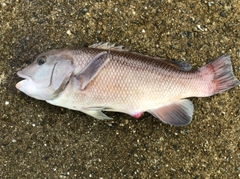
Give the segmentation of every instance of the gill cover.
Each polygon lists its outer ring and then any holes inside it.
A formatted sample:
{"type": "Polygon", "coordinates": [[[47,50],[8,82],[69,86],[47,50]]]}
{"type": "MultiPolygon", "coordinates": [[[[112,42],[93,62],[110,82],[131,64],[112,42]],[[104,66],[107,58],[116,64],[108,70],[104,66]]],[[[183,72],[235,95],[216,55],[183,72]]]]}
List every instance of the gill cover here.
{"type": "Polygon", "coordinates": [[[33,63],[17,73],[21,78],[26,78],[15,85],[19,90],[32,97],[38,99],[43,100],[47,100],[54,99],[65,85],[66,85],[74,70],[74,67],[72,63],[72,58],[70,52],[66,50],[52,50],[45,53],[40,54],[33,63]]]}

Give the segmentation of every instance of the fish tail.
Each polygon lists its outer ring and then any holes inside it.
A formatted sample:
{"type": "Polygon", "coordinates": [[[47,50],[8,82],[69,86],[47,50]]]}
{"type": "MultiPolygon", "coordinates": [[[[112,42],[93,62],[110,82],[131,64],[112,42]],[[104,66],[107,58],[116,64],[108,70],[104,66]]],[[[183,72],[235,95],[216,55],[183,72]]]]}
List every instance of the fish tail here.
{"type": "Polygon", "coordinates": [[[225,91],[234,87],[240,84],[240,81],[234,76],[232,66],[231,60],[229,55],[224,55],[215,60],[211,62],[199,69],[204,82],[209,82],[206,84],[208,85],[204,87],[204,94],[201,96],[205,96],[205,97],[214,95],[215,94],[225,91]]]}

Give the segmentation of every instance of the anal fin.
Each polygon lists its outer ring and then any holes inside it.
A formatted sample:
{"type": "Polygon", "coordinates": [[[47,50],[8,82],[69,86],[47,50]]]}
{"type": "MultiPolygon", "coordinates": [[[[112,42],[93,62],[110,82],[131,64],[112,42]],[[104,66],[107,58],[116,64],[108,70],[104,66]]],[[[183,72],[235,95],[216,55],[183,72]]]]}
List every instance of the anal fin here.
{"type": "Polygon", "coordinates": [[[154,116],[162,121],[162,122],[176,126],[185,126],[191,122],[194,109],[193,104],[190,100],[186,99],[181,99],[183,100],[176,101],[170,104],[157,109],[149,110],[148,112],[152,114],[154,116]]]}

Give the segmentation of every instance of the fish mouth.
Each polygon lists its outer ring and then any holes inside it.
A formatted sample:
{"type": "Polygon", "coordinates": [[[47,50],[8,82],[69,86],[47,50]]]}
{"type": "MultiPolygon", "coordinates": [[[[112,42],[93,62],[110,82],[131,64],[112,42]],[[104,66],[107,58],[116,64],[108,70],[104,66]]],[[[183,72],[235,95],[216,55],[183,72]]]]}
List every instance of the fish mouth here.
{"type": "Polygon", "coordinates": [[[32,79],[28,76],[23,74],[22,71],[18,71],[17,74],[19,77],[24,78],[24,79],[18,82],[15,86],[16,88],[20,90],[26,81],[27,82],[29,80],[30,80],[32,79]]]}
{"type": "Polygon", "coordinates": [[[25,71],[24,73],[24,69],[20,71],[17,72],[17,75],[22,78],[24,79],[22,80],[16,84],[16,88],[19,89],[23,86],[25,82],[30,81],[31,81],[33,85],[39,88],[49,88],[52,84],[53,76],[55,68],[57,64],[57,62],[56,62],[53,67],[49,81],[49,85],[48,83],[47,85],[43,87],[44,86],[39,86],[39,83],[35,82],[29,75],[26,75],[25,71]]]}

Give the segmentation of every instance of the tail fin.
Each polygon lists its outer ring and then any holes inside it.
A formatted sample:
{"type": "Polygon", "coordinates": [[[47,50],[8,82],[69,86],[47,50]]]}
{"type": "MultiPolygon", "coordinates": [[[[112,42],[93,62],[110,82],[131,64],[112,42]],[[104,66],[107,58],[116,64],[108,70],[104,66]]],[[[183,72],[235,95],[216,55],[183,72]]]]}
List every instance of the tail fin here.
{"type": "Polygon", "coordinates": [[[209,96],[225,91],[234,87],[240,84],[240,81],[234,76],[231,62],[230,57],[229,55],[224,55],[202,67],[200,70],[204,77],[206,74],[206,70],[208,75],[210,74],[212,77],[211,81],[212,85],[210,86],[211,90],[209,92],[209,96]]]}

